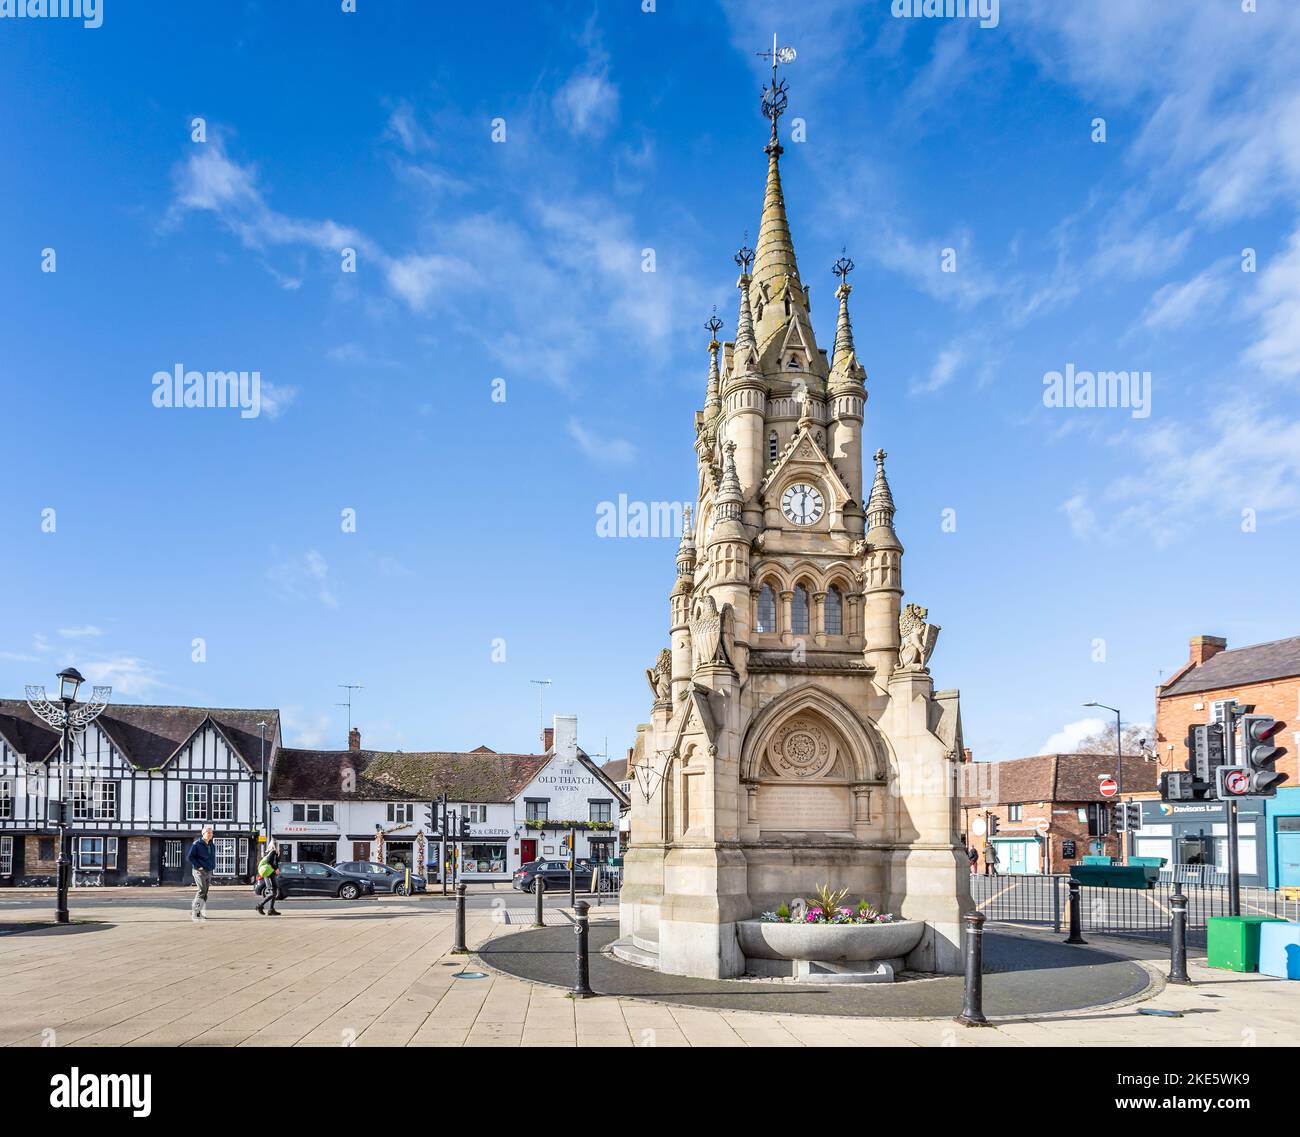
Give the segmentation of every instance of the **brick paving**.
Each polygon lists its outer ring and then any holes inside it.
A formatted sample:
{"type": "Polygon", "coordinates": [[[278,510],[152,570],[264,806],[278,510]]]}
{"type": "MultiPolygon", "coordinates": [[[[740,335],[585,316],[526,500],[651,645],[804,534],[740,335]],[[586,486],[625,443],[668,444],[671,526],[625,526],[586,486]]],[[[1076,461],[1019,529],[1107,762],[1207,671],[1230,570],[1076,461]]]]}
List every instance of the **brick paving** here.
{"type": "MultiPolygon", "coordinates": [[[[246,910],[213,913],[206,923],[194,924],[182,910],[79,903],[73,918],[104,922],[0,936],[0,1045],[196,1046],[393,1045],[729,1046],[936,1045],[1014,1046],[1112,1044],[1139,1046],[1294,1045],[1300,1014],[1300,983],[1209,970],[1193,960],[1194,988],[1165,987],[1143,1002],[1058,1015],[1032,1015],[984,1029],[964,1029],[946,1018],[899,1020],[766,1013],[676,1006],[625,996],[572,1001],[563,989],[498,974],[471,957],[452,956],[452,912],[397,899],[326,911],[287,910],[277,921],[246,910]],[[1137,1015],[1138,1006],[1182,1010],[1185,1017],[1169,1019],[1137,1015]],[[466,968],[488,971],[485,979],[455,979],[466,968]]],[[[470,910],[466,934],[471,947],[515,931],[525,910],[512,908],[508,924],[487,909],[470,910]]],[[[1094,945],[1139,958],[1163,973],[1168,965],[1138,945],[1097,939],[1094,945]]],[[[49,917],[35,906],[29,911],[9,908],[7,921],[49,917]]]]}

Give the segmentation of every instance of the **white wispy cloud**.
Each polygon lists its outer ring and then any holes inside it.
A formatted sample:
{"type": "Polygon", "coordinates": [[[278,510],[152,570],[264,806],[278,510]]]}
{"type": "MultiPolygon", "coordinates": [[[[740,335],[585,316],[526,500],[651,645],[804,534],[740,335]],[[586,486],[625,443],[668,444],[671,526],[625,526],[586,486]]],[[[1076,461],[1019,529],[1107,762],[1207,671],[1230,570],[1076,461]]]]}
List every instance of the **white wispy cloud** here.
{"type": "Polygon", "coordinates": [[[76,639],[100,637],[104,634],[103,630],[95,625],[83,625],[58,629],[58,636],[67,639],[76,639]]]}
{"type": "Polygon", "coordinates": [[[1107,723],[1099,718],[1085,718],[1065,725],[1058,731],[1049,736],[1038,750],[1038,754],[1056,754],[1075,753],[1080,744],[1102,732],[1107,728],[1107,723]]]}
{"type": "Polygon", "coordinates": [[[336,609],[339,605],[328,563],[319,551],[312,549],[302,554],[290,556],[280,560],[268,569],[266,575],[268,580],[280,595],[299,600],[317,600],[327,608],[336,609]]]}
{"type": "Polygon", "coordinates": [[[576,419],[570,419],[566,429],[584,455],[600,464],[627,464],[635,458],[635,447],[629,442],[621,438],[602,435],[588,429],[576,419]]]}

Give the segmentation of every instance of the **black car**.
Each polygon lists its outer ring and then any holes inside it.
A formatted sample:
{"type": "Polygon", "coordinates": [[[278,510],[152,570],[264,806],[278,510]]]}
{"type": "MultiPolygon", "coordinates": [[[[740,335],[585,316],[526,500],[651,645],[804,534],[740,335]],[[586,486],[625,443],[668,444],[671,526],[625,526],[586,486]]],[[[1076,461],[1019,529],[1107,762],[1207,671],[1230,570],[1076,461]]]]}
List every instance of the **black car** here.
{"type": "MultiPolygon", "coordinates": [[[[393,866],[363,861],[354,861],[338,864],[335,868],[340,874],[352,878],[370,882],[377,893],[391,893],[405,896],[407,888],[406,868],[401,866],[393,866]]],[[[412,872],[410,879],[410,888],[413,893],[427,892],[427,879],[412,872]]]]}
{"type": "Polygon", "coordinates": [[[376,887],[371,881],[346,875],[334,868],[317,862],[286,862],[281,864],[279,874],[275,877],[278,897],[336,897],[347,900],[354,900],[361,896],[374,896],[376,887]]]}
{"type": "MultiPolygon", "coordinates": [[[[547,891],[567,890],[569,886],[569,870],[567,860],[540,859],[523,864],[513,875],[512,886],[526,892],[535,892],[535,881],[539,875],[543,877],[547,891]]],[[[578,891],[589,891],[591,884],[593,866],[589,859],[581,858],[575,862],[574,884],[578,891]]]]}

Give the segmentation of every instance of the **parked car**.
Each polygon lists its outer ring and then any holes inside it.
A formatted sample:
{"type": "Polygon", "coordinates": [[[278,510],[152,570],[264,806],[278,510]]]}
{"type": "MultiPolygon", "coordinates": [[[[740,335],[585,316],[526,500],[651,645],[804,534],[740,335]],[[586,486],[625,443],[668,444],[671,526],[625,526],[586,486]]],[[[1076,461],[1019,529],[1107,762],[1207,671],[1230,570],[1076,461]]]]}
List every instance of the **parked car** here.
{"type": "Polygon", "coordinates": [[[336,897],[347,900],[375,895],[375,885],[369,880],[345,875],[333,867],[316,862],[285,862],[280,865],[280,872],[276,878],[279,897],[336,897]]]}
{"type": "MultiPolygon", "coordinates": [[[[398,895],[406,895],[406,871],[404,867],[387,865],[374,862],[354,861],[338,864],[335,869],[343,875],[351,878],[369,881],[374,887],[375,893],[392,893],[398,895]]],[[[412,873],[410,877],[410,886],[413,893],[427,892],[427,878],[412,873]]]]}
{"type": "MultiPolygon", "coordinates": [[[[514,874],[512,884],[514,888],[530,893],[535,891],[535,882],[538,876],[544,877],[547,891],[567,890],[569,886],[569,870],[567,860],[540,859],[523,864],[514,874]]],[[[590,889],[593,866],[588,858],[579,858],[575,864],[575,885],[578,891],[586,891],[590,889]]]]}

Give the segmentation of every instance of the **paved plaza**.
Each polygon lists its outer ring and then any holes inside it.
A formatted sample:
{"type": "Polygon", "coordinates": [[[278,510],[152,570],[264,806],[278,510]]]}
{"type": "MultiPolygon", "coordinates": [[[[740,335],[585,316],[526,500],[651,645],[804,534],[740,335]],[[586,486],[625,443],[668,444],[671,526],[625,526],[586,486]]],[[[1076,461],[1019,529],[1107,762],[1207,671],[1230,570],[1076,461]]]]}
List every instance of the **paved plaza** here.
{"type": "MultiPolygon", "coordinates": [[[[52,917],[49,898],[7,895],[0,937],[0,1042],[5,1045],[180,1046],[494,1045],[631,1046],[805,1045],[992,1046],[1085,1045],[1173,1046],[1294,1044],[1300,1019],[1300,983],[1209,970],[1194,957],[1192,989],[1163,984],[1168,961],[1152,946],[1094,937],[1088,947],[1132,959],[1153,978],[1148,994],[1116,1004],[1060,1014],[1024,1014],[981,1029],[962,1028],[946,1017],[899,1019],[718,1009],[627,995],[573,1001],[562,987],[504,975],[474,956],[453,956],[453,911],[430,898],[392,898],[354,904],[286,905],[278,920],[260,916],[231,897],[202,924],[190,921],[179,893],[144,897],[75,898],[71,927],[15,930],[52,917]],[[1181,1018],[1147,1017],[1139,1007],[1182,1011],[1181,1018]],[[454,978],[465,969],[486,973],[482,979],[454,978]]],[[[532,921],[527,898],[500,894],[469,908],[466,937],[472,949],[517,933],[532,921]]],[[[1030,959],[1061,937],[1028,930],[1016,933],[1030,959]]],[[[594,943],[614,913],[593,909],[594,943]]],[[[568,924],[568,911],[557,906],[548,912],[548,925],[568,924]]],[[[544,946],[559,956],[571,950],[572,936],[544,946]]]]}

